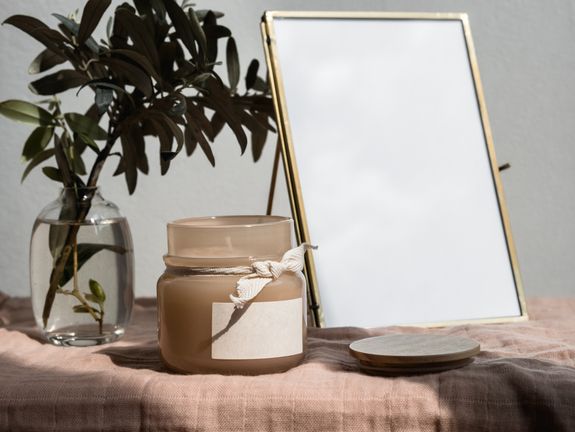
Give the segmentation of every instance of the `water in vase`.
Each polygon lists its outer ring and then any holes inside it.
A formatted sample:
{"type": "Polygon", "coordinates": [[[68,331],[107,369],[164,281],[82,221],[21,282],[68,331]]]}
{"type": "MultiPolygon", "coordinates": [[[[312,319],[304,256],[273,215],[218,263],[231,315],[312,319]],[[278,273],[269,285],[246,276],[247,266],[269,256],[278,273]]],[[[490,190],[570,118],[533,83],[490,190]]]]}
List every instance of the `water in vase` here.
{"type": "Polygon", "coordinates": [[[59,345],[89,346],[110,342],[122,336],[130,317],[133,301],[133,246],[127,221],[123,216],[80,223],[37,218],[33,230],[30,253],[32,301],[36,323],[50,342],[59,345]],[[48,314],[44,311],[53,271],[60,275],[53,302],[48,314]],[[54,270],[58,265],[58,257],[65,253],[64,247],[68,247],[67,259],[60,259],[61,269],[54,270]],[[75,236],[76,241],[68,241],[75,236]]]}

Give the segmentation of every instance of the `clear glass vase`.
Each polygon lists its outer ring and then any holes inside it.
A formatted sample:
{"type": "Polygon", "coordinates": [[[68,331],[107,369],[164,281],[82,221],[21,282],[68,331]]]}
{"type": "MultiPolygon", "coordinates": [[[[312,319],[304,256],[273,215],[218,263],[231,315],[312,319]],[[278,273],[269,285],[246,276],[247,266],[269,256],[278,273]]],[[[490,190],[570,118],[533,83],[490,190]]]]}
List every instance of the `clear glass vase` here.
{"type": "Polygon", "coordinates": [[[117,206],[102,197],[98,188],[63,188],[58,199],[45,207],[36,220],[32,234],[30,252],[30,269],[31,295],[35,319],[47,340],[56,345],[81,346],[97,345],[114,341],[122,336],[129,321],[133,304],[134,263],[132,240],[127,220],[121,215],[117,206]]]}

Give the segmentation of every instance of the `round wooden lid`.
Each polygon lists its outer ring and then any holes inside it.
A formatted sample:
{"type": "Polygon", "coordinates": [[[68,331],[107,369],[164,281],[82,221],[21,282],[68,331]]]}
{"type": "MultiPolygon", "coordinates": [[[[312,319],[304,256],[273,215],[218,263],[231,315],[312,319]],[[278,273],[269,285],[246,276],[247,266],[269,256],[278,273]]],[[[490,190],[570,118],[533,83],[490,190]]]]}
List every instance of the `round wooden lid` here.
{"type": "Polygon", "coordinates": [[[467,363],[462,360],[469,359],[480,352],[480,345],[476,341],[464,337],[444,335],[422,334],[392,334],[363,339],[353,342],[349,347],[351,354],[359,360],[363,365],[371,367],[410,367],[440,365],[448,365],[452,363],[455,368],[467,363]]]}

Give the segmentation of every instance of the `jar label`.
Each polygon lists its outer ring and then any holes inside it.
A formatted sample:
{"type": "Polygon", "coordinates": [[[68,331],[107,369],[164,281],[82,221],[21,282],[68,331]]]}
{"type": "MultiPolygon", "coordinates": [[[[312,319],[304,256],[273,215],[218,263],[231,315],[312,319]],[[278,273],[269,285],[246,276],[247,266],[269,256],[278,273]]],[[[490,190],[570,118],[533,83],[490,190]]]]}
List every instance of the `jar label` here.
{"type": "Polygon", "coordinates": [[[274,358],[299,354],[303,352],[303,321],[302,298],[288,300],[250,303],[242,309],[235,309],[234,303],[212,303],[212,359],[233,360],[274,358]]]}

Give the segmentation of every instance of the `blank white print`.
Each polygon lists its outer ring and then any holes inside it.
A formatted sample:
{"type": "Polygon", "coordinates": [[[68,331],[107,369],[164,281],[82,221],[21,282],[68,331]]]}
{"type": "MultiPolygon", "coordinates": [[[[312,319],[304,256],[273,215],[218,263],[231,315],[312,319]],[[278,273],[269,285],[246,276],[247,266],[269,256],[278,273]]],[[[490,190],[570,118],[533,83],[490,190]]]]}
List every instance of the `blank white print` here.
{"type": "Polygon", "coordinates": [[[326,325],[375,327],[387,325],[505,317],[521,314],[492,174],[462,24],[460,20],[322,19],[275,18],[274,23],[277,51],[311,241],[320,247],[314,253],[319,289],[326,325]]]}

